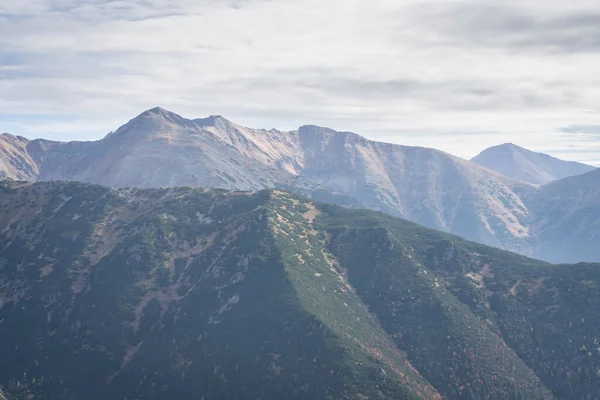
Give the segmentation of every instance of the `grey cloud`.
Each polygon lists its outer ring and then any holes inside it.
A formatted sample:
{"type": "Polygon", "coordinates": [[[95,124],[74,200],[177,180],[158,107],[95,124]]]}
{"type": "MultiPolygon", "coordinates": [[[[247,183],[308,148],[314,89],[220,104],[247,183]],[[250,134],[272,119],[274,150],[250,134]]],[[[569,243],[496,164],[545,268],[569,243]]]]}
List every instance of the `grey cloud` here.
{"type": "Polygon", "coordinates": [[[417,24],[437,34],[435,38],[430,38],[439,44],[450,45],[460,45],[467,44],[491,47],[499,47],[515,50],[574,53],[581,52],[600,53],[600,13],[594,10],[572,11],[559,16],[537,15],[522,7],[505,5],[489,2],[455,3],[442,3],[411,7],[404,21],[409,25],[417,24]]]}
{"type": "Polygon", "coordinates": [[[582,146],[575,146],[563,145],[564,149],[551,149],[551,152],[557,154],[571,154],[575,153],[580,154],[588,154],[596,156],[598,155],[598,149],[584,149],[580,147],[582,146]]]}
{"type": "Polygon", "coordinates": [[[176,16],[188,16],[200,13],[201,8],[208,5],[212,7],[226,7],[234,9],[242,9],[247,6],[257,3],[263,3],[272,0],[129,0],[26,0],[32,3],[26,7],[18,4],[21,0],[1,0],[9,2],[7,6],[0,5],[0,17],[12,18],[36,17],[43,14],[47,16],[52,15],[58,18],[62,15],[68,15],[86,23],[91,23],[107,21],[127,21],[132,22],[158,18],[164,18],[176,16]]]}
{"type": "Polygon", "coordinates": [[[595,135],[600,136],[600,125],[573,125],[560,129],[560,131],[567,134],[582,135],[595,135]]]}
{"type": "Polygon", "coordinates": [[[305,90],[325,98],[345,99],[350,102],[358,100],[378,102],[383,101],[406,102],[437,110],[493,111],[502,110],[518,110],[536,108],[549,108],[560,106],[578,104],[582,99],[570,90],[564,90],[561,82],[555,82],[551,85],[506,86],[494,80],[476,79],[456,79],[451,76],[440,80],[425,80],[411,76],[388,79],[363,78],[355,71],[349,68],[336,70],[320,69],[284,69],[270,72],[268,76],[252,76],[233,80],[222,85],[237,87],[242,87],[250,91],[287,88],[286,90],[305,90]]]}

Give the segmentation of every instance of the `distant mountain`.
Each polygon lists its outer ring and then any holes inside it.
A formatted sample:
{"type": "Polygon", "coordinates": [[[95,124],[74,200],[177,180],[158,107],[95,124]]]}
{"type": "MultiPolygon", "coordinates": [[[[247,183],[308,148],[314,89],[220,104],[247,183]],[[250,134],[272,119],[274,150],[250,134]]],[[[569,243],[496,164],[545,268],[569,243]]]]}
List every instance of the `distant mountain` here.
{"type": "Polygon", "coordinates": [[[597,373],[599,359],[600,264],[555,266],[467,241],[376,212],[352,210],[312,202],[308,199],[276,190],[254,193],[184,188],[160,189],[110,189],[89,184],[57,182],[28,183],[4,181],[0,186],[0,355],[0,385],[47,399],[349,399],[591,399],[600,389],[597,373]]]}
{"type": "Polygon", "coordinates": [[[536,191],[528,194],[526,201],[530,210],[531,232],[536,239],[536,248],[533,253],[555,262],[588,261],[600,261],[600,168],[584,174],[572,177],[550,183],[541,187],[536,191]]]}
{"type": "Polygon", "coordinates": [[[33,180],[75,180],[111,186],[143,188],[185,186],[220,188],[235,190],[257,190],[276,187],[294,190],[313,197],[358,207],[368,207],[412,220],[433,228],[455,233],[470,239],[519,251],[519,239],[527,235],[527,229],[523,224],[526,209],[514,191],[525,185],[438,150],[374,142],[355,134],[313,126],[304,126],[295,131],[287,132],[244,128],[218,116],[201,119],[190,120],[158,107],[143,113],[100,141],[60,143],[43,140],[35,140],[21,144],[22,157],[32,161],[24,171],[17,165],[5,170],[5,176],[33,180]]]}
{"type": "Polygon", "coordinates": [[[534,184],[544,184],[556,180],[582,174],[596,169],[595,167],[577,162],[568,161],[564,161],[546,154],[534,152],[507,142],[507,144],[491,147],[485,150],[471,160],[476,163],[511,178],[534,184]]]}

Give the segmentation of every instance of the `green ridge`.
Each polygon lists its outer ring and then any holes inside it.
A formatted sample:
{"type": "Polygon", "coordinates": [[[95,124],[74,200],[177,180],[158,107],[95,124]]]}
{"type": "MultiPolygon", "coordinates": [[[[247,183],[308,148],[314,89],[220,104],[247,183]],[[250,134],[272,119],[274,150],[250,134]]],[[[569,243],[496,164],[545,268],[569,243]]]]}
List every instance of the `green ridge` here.
{"type": "Polygon", "coordinates": [[[79,183],[39,183],[1,182],[0,191],[0,376],[5,398],[82,399],[434,399],[592,399],[600,397],[599,270],[597,264],[551,265],[480,245],[375,212],[315,204],[302,197],[275,190],[252,193],[189,189],[111,189],[79,183]]]}

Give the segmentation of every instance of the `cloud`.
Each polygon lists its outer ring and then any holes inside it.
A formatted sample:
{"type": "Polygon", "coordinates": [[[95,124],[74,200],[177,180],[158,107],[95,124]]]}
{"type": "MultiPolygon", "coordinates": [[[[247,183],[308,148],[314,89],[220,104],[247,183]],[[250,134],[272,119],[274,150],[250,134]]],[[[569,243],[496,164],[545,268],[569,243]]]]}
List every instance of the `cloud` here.
{"type": "Polygon", "coordinates": [[[31,136],[45,136],[54,139],[97,138],[144,110],[159,105],[192,118],[218,113],[248,126],[289,129],[306,124],[324,125],[398,143],[438,147],[468,158],[490,145],[511,141],[541,151],[551,141],[554,149],[583,142],[580,135],[568,135],[561,129],[572,126],[600,126],[600,114],[594,111],[600,102],[599,54],[595,46],[597,33],[595,1],[577,0],[559,5],[540,0],[495,2],[475,0],[433,2],[416,0],[151,0],[1,0],[0,15],[0,130],[31,136]]]}
{"type": "Polygon", "coordinates": [[[26,1],[18,0],[5,0],[0,3],[0,17],[4,16],[5,18],[10,17],[14,17],[30,15],[45,11],[47,8],[47,0],[30,0],[26,1]]]}
{"type": "Polygon", "coordinates": [[[572,125],[574,126],[569,126],[561,129],[560,131],[564,133],[570,134],[581,135],[579,134],[600,136],[600,125],[572,125]]]}
{"type": "Polygon", "coordinates": [[[437,35],[432,35],[431,38],[441,44],[450,46],[473,45],[484,47],[498,47],[516,51],[532,51],[569,53],[586,52],[600,53],[600,12],[590,8],[579,9],[574,7],[563,12],[553,12],[553,6],[547,4],[528,9],[519,3],[482,1],[478,3],[470,2],[447,2],[430,4],[425,7],[415,7],[410,17],[430,26],[437,35]]]}

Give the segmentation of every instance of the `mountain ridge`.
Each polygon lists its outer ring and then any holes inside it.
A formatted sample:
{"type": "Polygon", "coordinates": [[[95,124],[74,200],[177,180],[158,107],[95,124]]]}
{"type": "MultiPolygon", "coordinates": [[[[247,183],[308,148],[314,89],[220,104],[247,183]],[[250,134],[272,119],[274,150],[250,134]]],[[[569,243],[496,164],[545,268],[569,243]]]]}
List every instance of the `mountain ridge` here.
{"type": "Polygon", "coordinates": [[[84,398],[99,400],[114,398],[260,398],[403,399],[555,399],[584,398],[600,389],[596,376],[600,352],[596,352],[600,278],[598,264],[552,265],[471,242],[377,212],[345,209],[274,189],[254,193],[188,188],[148,189],[114,189],[78,182],[7,182],[0,182],[0,222],[5,228],[0,233],[0,350],[9,362],[0,364],[0,385],[27,376],[20,388],[39,382],[47,399],[84,398]]]}

